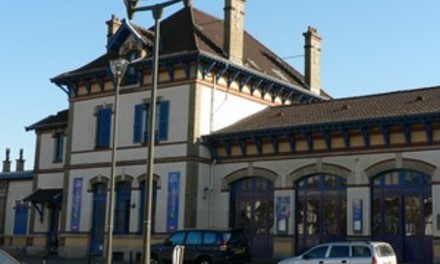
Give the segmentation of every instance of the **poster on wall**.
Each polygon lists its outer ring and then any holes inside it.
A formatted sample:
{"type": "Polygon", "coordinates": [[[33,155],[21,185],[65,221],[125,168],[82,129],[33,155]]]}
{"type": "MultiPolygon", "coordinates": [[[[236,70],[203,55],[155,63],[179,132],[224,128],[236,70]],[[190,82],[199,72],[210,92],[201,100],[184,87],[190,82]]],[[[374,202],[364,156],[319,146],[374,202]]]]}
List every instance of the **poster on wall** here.
{"type": "Polygon", "coordinates": [[[289,196],[286,196],[282,197],[277,197],[276,202],[276,206],[277,226],[277,232],[281,234],[287,233],[288,220],[290,216],[291,212],[291,205],[290,198],[289,196]]]}
{"type": "Polygon", "coordinates": [[[168,190],[167,213],[167,232],[175,232],[178,228],[179,202],[180,186],[180,172],[170,172],[168,179],[168,190]]]}
{"type": "Polygon", "coordinates": [[[362,200],[358,199],[354,199],[356,200],[353,200],[353,231],[356,233],[361,233],[362,231],[362,220],[363,216],[362,211],[362,200]]]}
{"type": "Polygon", "coordinates": [[[74,178],[73,183],[72,198],[71,219],[71,224],[70,228],[72,232],[79,232],[80,230],[81,207],[82,199],[82,195],[83,179],[81,178],[74,178]]]}

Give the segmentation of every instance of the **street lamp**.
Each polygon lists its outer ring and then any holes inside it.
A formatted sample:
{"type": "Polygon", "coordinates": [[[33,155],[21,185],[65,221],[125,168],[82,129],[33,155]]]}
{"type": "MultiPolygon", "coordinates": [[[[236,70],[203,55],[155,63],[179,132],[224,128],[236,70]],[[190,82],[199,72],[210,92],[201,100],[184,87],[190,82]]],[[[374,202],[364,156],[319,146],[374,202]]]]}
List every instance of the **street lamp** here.
{"type": "Polygon", "coordinates": [[[153,55],[152,80],[152,85],[150,102],[148,132],[149,130],[148,143],[147,172],[147,177],[145,187],[145,191],[144,216],[143,248],[142,264],[150,264],[151,227],[152,211],[153,176],[154,156],[155,129],[156,117],[156,102],[157,100],[156,95],[158,83],[159,55],[160,25],[160,20],[165,7],[184,1],[186,7],[191,4],[191,0],[171,0],[158,4],[142,7],[137,7],[139,0],[124,0],[129,18],[131,20],[135,12],[142,11],[152,11],[153,17],[155,21],[154,54],[153,55]]]}
{"type": "Polygon", "coordinates": [[[110,61],[110,70],[112,74],[115,87],[114,108],[114,118],[112,127],[113,127],[112,143],[111,166],[110,193],[110,199],[108,215],[107,239],[106,256],[106,264],[112,264],[113,233],[114,225],[114,208],[115,200],[114,196],[115,190],[115,181],[116,161],[116,157],[118,129],[118,114],[119,94],[119,90],[120,84],[128,64],[127,60],[120,58],[115,60],[110,61]]]}

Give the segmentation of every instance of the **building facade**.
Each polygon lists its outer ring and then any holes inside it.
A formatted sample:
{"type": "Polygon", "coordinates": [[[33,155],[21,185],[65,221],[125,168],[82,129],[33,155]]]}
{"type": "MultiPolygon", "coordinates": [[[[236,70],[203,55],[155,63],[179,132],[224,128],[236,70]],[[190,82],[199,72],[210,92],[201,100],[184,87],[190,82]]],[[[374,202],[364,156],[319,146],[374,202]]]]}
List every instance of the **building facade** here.
{"type": "MultiPolygon", "coordinates": [[[[305,72],[303,76],[244,30],[244,0],[225,0],[225,20],[217,19],[195,8],[189,4],[162,21],[154,167],[153,220],[153,241],[159,241],[176,229],[213,226],[244,228],[249,238],[254,258],[279,257],[301,252],[319,242],[352,239],[390,241],[401,259],[407,262],[438,262],[440,258],[440,236],[436,204],[438,200],[440,124],[440,87],[352,98],[332,100],[320,87],[320,38],[316,28],[309,27],[305,34],[305,72]]],[[[36,160],[31,191],[22,200],[33,204],[24,247],[29,254],[55,250],[63,257],[84,257],[91,254],[103,254],[105,247],[111,167],[113,121],[118,125],[114,228],[114,259],[139,258],[141,254],[144,210],[149,108],[151,92],[151,72],[154,31],[114,17],[108,23],[107,48],[105,54],[80,68],[54,77],[51,81],[68,95],[69,108],[27,127],[37,134],[36,160]],[[121,56],[131,62],[123,78],[119,92],[119,119],[114,121],[115,99],[115,85],[108,69],[109,62],[121,56]]]]}

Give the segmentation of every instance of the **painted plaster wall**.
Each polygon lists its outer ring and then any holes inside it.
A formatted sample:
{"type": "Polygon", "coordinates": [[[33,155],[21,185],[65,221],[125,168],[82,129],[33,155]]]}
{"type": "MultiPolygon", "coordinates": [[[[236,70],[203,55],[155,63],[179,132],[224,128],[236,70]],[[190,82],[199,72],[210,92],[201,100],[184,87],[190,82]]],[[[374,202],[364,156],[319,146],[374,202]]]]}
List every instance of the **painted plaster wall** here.
{"type": "MultiPolygon", "coordinates": [[[[58,169],[63,168],[64,164],[63,162],[61,163],[54,163],[54,157],[55,141],[53,137],[52,133],[45,133],[40,135],[39,135],[41,142],[40,149],[40,153],[38,153],[39,163],[38,165],[40,169],[58,169]]],[[[65,139],[64,144],[66,144],[66,140],[65,139]]],[[[66,149],[64,145],[64,150],[66,149]]]]}
{"type": "MultiPolygon", "coordinates": [[[[25,197],[32,193],[32,180],[27,180],[25,181],[13,181],[9,182],[8,194],[7,198],[6,207],[6,213],[4,235],[13,235],[15,216],[15,212],[14,208],[17,201],[21,201],[25,197]]],[[[29,213],[30,216],[30,210],[29,213]]],[[[29,227],[28,230],[29,232],[29,227]]]]}
{"type": "Polygon", "coordinates": [[[211,118],[213,117],[212,131],[216,131],[219,130],[236,122],[245,117],[262,110],[267,107],[267,103],[265,104],[247,99],[230,92],[218,89],[214,89],[208,86],[200,84],[201,96],[201,104],[200,109],[201,113],[200,122],[200,132],[202,136],[210,133],[211,123],[211,118]],[[212,96],[214,96],[214,100],[212,100],[212,96]]]}
{"type": "MultiPolygon", "coordinates": [[[[114,96],[108,96],[89,100],[76,102],[74,108],[74,115],[72,137],[72,152],[89,151],[94,150],[95,144],[96,116],[96,108],[100,106],[112,106],[114,102],[114,96]]],[[[160,100],[166,100],[170,101],[169,134],[168,142],[185,141],[187,137],[187,124],[185,120],[188,120],[188,108],[187,104],[188,98],[188,90],[189,86],[180,86],[176,87],[159,89],[157,94],[160,100]]],[[[149,103],[149,92],[143,91],[132,93],[121,93],[119,100],[119,127],[117,143],[119,147],[130,147],[140,145],[133,143],[134,113],[134,108],[136,104],[143,103],[145,98],[149,103]]]]}
{"type": "MultiPolygon", "coordinates": [[[[179,213],[179,227],[183,227],[183,216],[185,205],[185,176],[186,166],[184,162],[179,163],[159,164],[155,164],[155,175],[159,177],[157,197],[155,227],[155,231],[161,233],[166,232],[167,207],[168,195],[168,180],[170,172],[180,172],[179,213]]],[[[110,168],[94,168],[96,169],[73,170],[70,172],[69,183],[69,196],[67,210],[67,226],[69,231],[71,229],[73,181],[76,178],[83,178],[83,185],[81,195],[81,203],[80,232],[89,232],[91,227],[93,206],[93,195],[90,183],[92,179],[101,175],[105,178],[109,179],[110,172],[110,168]]],[[[141,176],[146,173],[146,166],[126,166],[122,167],[118,167],[115,174],[118,176],[123,174],[133,178],[132,185],[131,203],[133,207],[130,214],[130,232],[134,233],[139,231],[140,193],[139,185],[141,176]]],[[[106,214],[108,214],[108,206],[106,214]]],[[[109,197],[106,198],[108,202],[109,197]]]]}

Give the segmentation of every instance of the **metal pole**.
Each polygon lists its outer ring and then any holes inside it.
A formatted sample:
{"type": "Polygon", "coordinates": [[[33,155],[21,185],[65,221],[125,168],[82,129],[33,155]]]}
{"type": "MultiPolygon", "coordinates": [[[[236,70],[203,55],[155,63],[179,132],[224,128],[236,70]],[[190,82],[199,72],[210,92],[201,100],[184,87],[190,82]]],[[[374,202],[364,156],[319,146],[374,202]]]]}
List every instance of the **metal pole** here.
{"type": "Polygon", "coordinates": [[[106,263],[111,264],[112,262],[113,235],[114,215],[114,203],[115,181],[116,159],[116,148],[118,129],[117,123],[118,119],[119,90],[119,81],[120,77],[117,73],[115,76],[116,85],[115,89],[114,110],[114,118],[112,126],[113,135],[112,138],[112,143],[111,166],[111,170],[109,203],[108,220],[107,234],[106,259],[106,263]]]}
{"type": "Polygon", "coordinates": [[[145,192],[147,197],[147,201],[144,205],[144,233],[143,244],[144,247],[143,264],[149,264],[151,255],[150,251],[151,239],[151,227],[153,195],[153,183],[154,161],[154,153],[156,122],[156,102],[157,100],[156,95],[158,83],[159,57],[160,27],[160,19],[162,15],[163,7],[160,5],[155,5],[152,10],[153,12],[153,17],[155,21],[155,33],[152,75],[152,86],[150,102],[149,123],[148,130],[149,134],[148,143],[147,172],[147,177],[145,187],[146,188],[145,192]]]}
{"type": "Polygon", "coordinates": [[[111,165],[111,170],[109,204],[108,219],[107,236],[106,259],[106,264],[112,264],[113,235],[114,223],[114,206],[115,200],[114,196],[115,190],[115,182],[116,160],[118,130],[119,110],[118,112],[119,98],[119,89],[121,80],[125,72],[128,62],[122,59],[118,59],[110,62],[111,66],[111,70],[114,77],[115,85],[114,112],[114,118],[112,126],[113,135],[112,136],[112,142],[111,165]]]}

